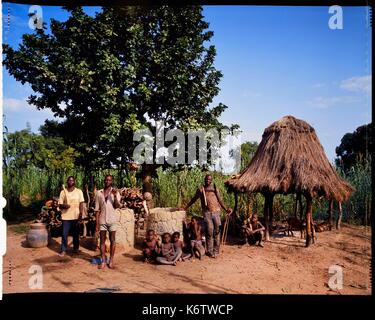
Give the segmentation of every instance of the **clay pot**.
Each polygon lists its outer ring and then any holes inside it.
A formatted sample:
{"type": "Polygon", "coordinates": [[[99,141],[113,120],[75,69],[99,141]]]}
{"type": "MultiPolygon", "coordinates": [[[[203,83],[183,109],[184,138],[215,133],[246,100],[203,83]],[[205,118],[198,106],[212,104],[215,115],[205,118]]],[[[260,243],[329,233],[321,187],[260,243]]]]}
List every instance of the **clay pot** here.
{"type": "Polygon", "coordinates": [[[34,223],[30,225],[30,228],[26,236],[27,241],[30,246],[31,247],[35,248],[46,247],[48,244],[49,236],[47,228],[45,223],[34,223]]]}

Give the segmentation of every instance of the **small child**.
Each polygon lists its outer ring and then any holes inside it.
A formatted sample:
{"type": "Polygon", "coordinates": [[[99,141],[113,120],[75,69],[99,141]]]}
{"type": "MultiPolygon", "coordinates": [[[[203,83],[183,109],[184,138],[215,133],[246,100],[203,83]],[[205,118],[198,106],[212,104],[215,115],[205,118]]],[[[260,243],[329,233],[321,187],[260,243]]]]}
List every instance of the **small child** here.
{"type": "Polygon", "coordinates": [[[184,245],[183,243],[180,239],[180,233],[178,232],[174,232],[172,236],[172,239],[175,252],[175,259],[173,260],[177,261],[182,258],[183,261],[186,257],[186,255],[184,255],[183,250],[184,245]]]}
{"type": "Polygon", "coordinates": [[[160,248],[157,239],[156,235],[154,231],[154,230],[151,229],[147,231],[146,238],[143,243],[142,248],[143,255],[145,263],[149,263],[151,261],[155,261],[160,252],[160,248]]]}
{"type": "Polygon", "coordinates": [[[196,254],[200,260],[201,259],[203,258],[205,254],[205,249],[202,243],[202,232],[201,227],[198,221],[197,217],[192,217],[190,225],[191,233],[191,246],[192,254],[193,258],[196,254]]]}
{"type": "Polygon", "coordinates": [[[161,254],[162,256],[157,257],[156,259],[159,263],[164,264],[171,265],[175,265],[177,264],[177,260],[175,260],[175,252],[173,243],[171,243],[171,234],[169,233],[165,233],[162,235],[161,254]]]}

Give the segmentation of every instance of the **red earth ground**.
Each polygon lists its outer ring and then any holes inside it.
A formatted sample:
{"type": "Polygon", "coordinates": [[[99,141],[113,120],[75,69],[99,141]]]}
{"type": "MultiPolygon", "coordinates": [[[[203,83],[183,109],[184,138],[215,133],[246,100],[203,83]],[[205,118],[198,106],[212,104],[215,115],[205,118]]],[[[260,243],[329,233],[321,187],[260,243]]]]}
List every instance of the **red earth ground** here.
{"type": "Polygon", "coordinates": [[[370,227],[363,227],[344,225],[341,231],[336,230],[319,233],[317,243],[308,248],[304,248],[304,242],[297,231],[294,237],[281,235],[272,237],[270,242],[265,243],[265,247],[242,245],[226,245],[218,258],[181,262],[176,266],[167,266],[151,264],[144,264],[141,260],[141,251],[135,248],[129,253],[116,253],[116,269],[98,270],[96,266],[90,263],[92,257],[99,254],[84,247],[84,240],[82,240],[81,254],[74,256],[70,254],[63,258],[57,256],[61,239],[53,239],[48,247],[36,249],[27,247],[24,233],[20,234],[20,224],[8,226],[7,251],[3,261],[3,293],[36,292],[75,292],[100,291],[106,288],[116,292],[139,293],[232,293],[261,294],[340,294],[371,295],[370,273],[371,251],[371,234],[370,227]],[[329,275],[328,268],[333,265],[339,265],[343,271],[343,289],[330,289],[328,285],[329,275]],[[29,289],[29,280],[31,276],[28,272],[31,265],[41,265],[43,272],[43,289],[29,289]]]}

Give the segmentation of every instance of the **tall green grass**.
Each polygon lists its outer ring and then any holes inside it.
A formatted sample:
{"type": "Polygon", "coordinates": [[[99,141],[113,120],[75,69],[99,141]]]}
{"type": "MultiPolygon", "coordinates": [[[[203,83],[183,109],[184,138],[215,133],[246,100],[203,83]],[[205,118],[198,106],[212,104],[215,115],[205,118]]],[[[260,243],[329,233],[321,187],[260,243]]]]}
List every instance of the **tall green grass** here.
{"type": "MultiPolygon", "coordinates": [[[[98,188],[102,188],[104,175],[113,174],[115,185],[128,187],[134,184],[134,174],[113,169],[103,169],[93,170],[88,178],[82,169],[78,168],[68,171],[47,171],[32,167],[28,167],[20,171],[3,170],[3,191],[8,203],[5,209],[5,216],[9,218],[25,211],[39,211],[43,200],[54,196],[58,196],[61,189],[61,185],[66,182],[67,177],[71,175],[75,176],[77,186],[84,189],[86,182],[92,191],[94,184],[98,188]]],[[[165,207],[180,207],[187,204],[194,195],[198,187],[202,185],[206,172],[196,168],[177,171],[170,169],[163,170],[159,168],[156,175],[153,179],[154,206],[165,207]]],[[[371,160],[355,165],[348,173],[339,172],[343,177],[356,188],[349,201],[343,204],[343,222],[369,224],[371,209],[371,160]]],[[[264,197],[260,194],[240,194],[238,200],[238,213],[241,218],[246,218],[250,211],[263,215],[264,197]],[[249,209],[249,201],[252,205],[249,209]]],[[[293,215],[295,203],[295,195],[274,195],[274,220],[280,220],[293,215]]],[[[213,180],[221,194],[226,205],[234,209],[234,194],[228,192],[224,184],[229,177],[213,171],[213,180]]],[[[328,203],[326,199],[314,199],[313,206],[314,219],[326,219],[328,203]]],[[[200,201],[191,206],[188,214],[201,215],[200,201]]],[[[141,187],[141,182],[139,178],[135,180],[135,186],[141,187]]]]}

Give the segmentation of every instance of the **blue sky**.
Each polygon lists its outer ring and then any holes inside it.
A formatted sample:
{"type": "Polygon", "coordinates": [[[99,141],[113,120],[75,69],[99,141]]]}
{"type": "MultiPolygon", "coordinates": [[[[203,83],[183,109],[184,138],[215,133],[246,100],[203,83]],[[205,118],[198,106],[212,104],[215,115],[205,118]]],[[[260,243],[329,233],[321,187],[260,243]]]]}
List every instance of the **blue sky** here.
{"type": "MultiPolygon", "coordinates": [[[[216,67],[223,72],[224,76],[220,84],[220,94],[215,98],[214,103],[222,102],[229,107],[220,120],[227,124],[238,123],[243,131],[243,139],[260,141],[264,128],[285,115],[291,115],[309,122],[316,130],[319,138],[330,160],[334,160],[336,147],[345,133],[354,131],[360,125],[371,122],[371,30],[366,19],[367,9],[363,7],[343,7],[343,30],[332,30],[327,26],[330,15],[326,7],[209,6],[204,8],[205,19],[210,23],[210,30],[214,31],[214,36],[211,41],[217,48],[216,67]]],[[[4,123],[10,131],[23,129],[28,121],[33,131],[37,131],[46,118],[53,118],[52,114],[47,110],[38,111],[33,107],[27,105],[25,99],[31,93],[31,89],[18,83],[3,70],[4,105],[3,110],[5,116],[4,123]]],[[[28,25],[28,5],[3,4],[3,41],[17,47],[23,33],[32,32],[28,25]],[[10,9],[10,21],[8,17],[8,9],[10,9]]],[[[67,14],[59,8],[45,6],[43,10],[43,16],[46,22],[52,17],[59,20],[67,18],[67,14]]],[[[98,9],[88,7],[87,11],[92,13],[98,9]]]]}

